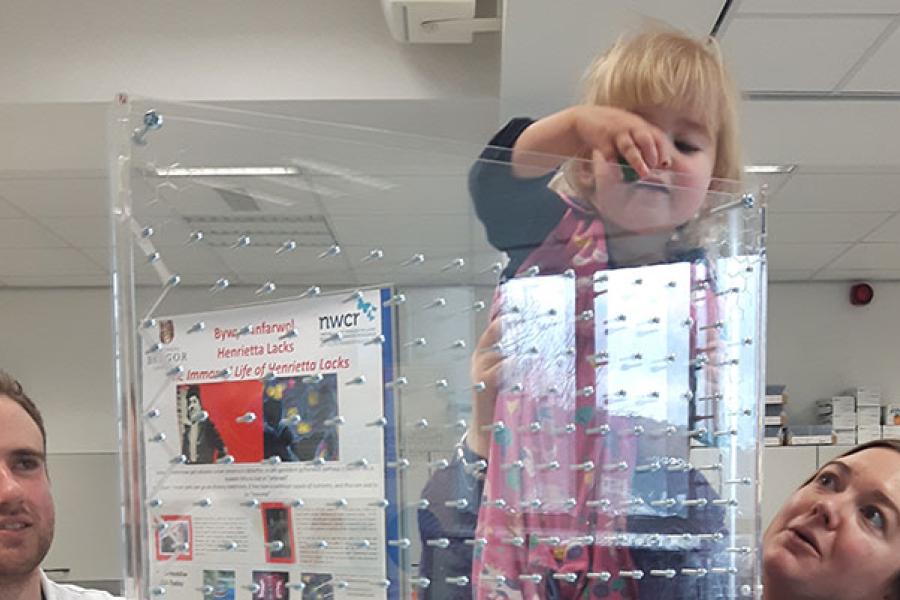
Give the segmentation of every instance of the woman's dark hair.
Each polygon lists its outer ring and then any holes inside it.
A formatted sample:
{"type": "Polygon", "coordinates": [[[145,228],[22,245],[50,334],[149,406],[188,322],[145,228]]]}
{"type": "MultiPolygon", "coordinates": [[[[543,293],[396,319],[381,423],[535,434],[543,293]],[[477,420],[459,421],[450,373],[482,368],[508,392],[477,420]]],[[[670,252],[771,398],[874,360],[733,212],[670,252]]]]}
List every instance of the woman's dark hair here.
{"type": "Polygon", "coordinates": [[[39,429],[41,434],[44,447],[46,450],[46,432],[41,414],[37,407],[24,391],[22,385],[12,376],[8,373],[0,369],[0,396],[6,396],[23,409],[35,423],[39,429]]]}
{"type": "MultiPolygon", "coordinates": [[[[867,450],[875,448],[884,448],[900,453],[900,439],[894,438],[887,438],[889,439],[875,440],[857,445],[835,458],[843,458],[867,450]]],[[[900,573],[898,573],[891,589],[893,599],[894,598],[900,599],[900,573]]],[[[821,470],[819,469],[807,480],[801,486],[801,488],[806,486],[814,480],[821,470]]]]}
{"type": "MultiPolygon", "coordinates": [[[[890,438],[886,439],[876,440],[857,445],[835,458],[837,459],[842,458],[867,450],[875,448],[883,448],[896,451],[900,454],[900,439],[890,438]]],[[[811,483],[816,477],[821,469],[819,469],[799,487],[802,488],[811,483]]]]}

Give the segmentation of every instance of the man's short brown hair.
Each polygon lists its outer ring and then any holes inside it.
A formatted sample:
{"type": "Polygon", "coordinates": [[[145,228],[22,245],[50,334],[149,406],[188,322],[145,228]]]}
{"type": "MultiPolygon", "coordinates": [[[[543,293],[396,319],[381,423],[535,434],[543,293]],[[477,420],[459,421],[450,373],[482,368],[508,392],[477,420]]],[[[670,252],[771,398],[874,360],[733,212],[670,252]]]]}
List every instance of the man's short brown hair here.
{"type": "Polygon", "coordinates": [[[5,396],[9,398],[24,409],[38,427],[41,433],[44,447],[46,450],[46,433],[42,417],[38,408],[25,392],[21,384],[12,376],[4,370],[0,369],[0,396],[5,396]]]}

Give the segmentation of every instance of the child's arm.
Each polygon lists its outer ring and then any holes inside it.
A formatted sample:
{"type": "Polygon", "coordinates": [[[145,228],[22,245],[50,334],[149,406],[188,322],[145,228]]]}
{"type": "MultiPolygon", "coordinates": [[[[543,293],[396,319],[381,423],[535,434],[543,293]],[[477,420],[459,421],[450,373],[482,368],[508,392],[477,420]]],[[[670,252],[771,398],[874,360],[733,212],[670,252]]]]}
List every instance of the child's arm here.
{"type": "Polygon", "coordinates": [[[593,152],[599,153],[606,162],[615,163],[622,157],[634,168],[639,177],[643,178],[660,165],[669,161],[670,144],[665,134],[637,114],[608,106],[576,105],[536,121],[523,131],[513,147],[512,158],[513,173],[519,177],[535,177],[556,169],[568,157],[593,158],[593,152]]]}

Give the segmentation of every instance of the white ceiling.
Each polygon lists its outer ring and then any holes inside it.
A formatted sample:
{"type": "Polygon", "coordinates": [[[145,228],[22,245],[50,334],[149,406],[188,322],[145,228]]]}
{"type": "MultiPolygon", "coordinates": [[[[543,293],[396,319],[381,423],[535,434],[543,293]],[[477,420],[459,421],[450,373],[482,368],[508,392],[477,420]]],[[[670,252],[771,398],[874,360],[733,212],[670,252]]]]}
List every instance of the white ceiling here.
{"type": "MultiPolygon", "coordinates": [[[[263,86],[255,87],[251,68],[239,73],[250,93],[241,98],[232,79],[217,98],[230,107],[345,122],[461,140],[440,147],[405,137],[391,149],[376,152],[373,145],[392,138],[367,131],[358,135],[370,144],[352,167],[393,183],[391,190],[357,189],[327,200],[260,181],[241,181],[240,187],[289,196],[311,214],[324,215],[331,233],[345,251],[338,257],[318,259],[319,247],[298,248],[282,265],[274,261],[270,246],[233,249],[183,245],[185,213],[224,214],[225,202],[210,187],[185,185],[169,198],[172,210],[159,213],[155,239],[169,269],[180,271],[188,282],[206,286],[222,275],[253,286],[268,278],[290,284],[362,283],[396,276],[398,262],[418,251],[427,253],[428,261],[409,270],[417,282],[441,283],[454,273],[442,270],[452,259],[463,256],[470,279],[490,281],[491,274],[478,275],[496,260],[469,208],[465,187],[466,162],[497,125],[498,113],[539,115],[571,103],[582,66],[624,26],[650,15],[696,33],[711,30],[725,4],[722,0],[636,1],[626,13],[616,1],[565,0],[567,8],[537,0],[510,0],[505,9],[502,51],[493,34],[479,35],[474,48],[394,46],[377,11],[367,8],[363,25],[348,16],[354,1],[335,0],[329,12],[318,2],[315,14],[327,21],[331,40],[352,37],[352,54],[361,62],[349,75],[366,70],[366,48],[379,59],[364,80],[380,80],[375,101],[332,75],[322,81],[335,100],[323,101],[323,87],[306,96],[293,81],[287,96],[267,68],[263,86]],[[388,245],[392,252],[379,264],[359,262],[372,247],[388,245]],[[398,87],[406,97],[389,97],[391,71],[385,61],[404,69],[398,87]],[[436,83],[447,73],[459,84],[436,83]],[[476,81],[466,83],[466,63],[476,81]]],[[[900,279],[900,34],[900,4],[895,0],[745,0],[732,2],[718,35],[747,99],[743,111],[748,163],[797,163],[793,175],[770,179],[769,251],[771,277],[779,280],[900,279]]],[[[91,83],[69,74],[56,95],[45,77],[38,86],[47,102],[38,102],[30,85],[19,98],[9,89],[24,89],[22,69],[0,82],[8,101],[0,109],[0,275],[0,286],[106,286],[109,257],[104,105],[85,95],[91,83]]],[[[257,129],[237,146],[209,128],[178,138],[178,119],[168,122],[135,157],[162,165],[177,161],[256,160],[314,156],[352,165],[346,141],[330,154],[326,146],[289,146],[307,126],[260,116],[255,123],[273,126],[265,138],[257,129]],[[188,144],[195,156],[180,150],[188,144]]],[[[95,64],[80,75],[107,88],[114,77],[95,64]]],[[[166,44],[165,19],[159,16],[160,36],[144,31],[141,42],[159,49],[166,44]]],[[[184,81],[198,65],[175,64],[172,54],[165,63],[184,81]]],[[[177,87],[155,74],[162,95],[178,98],[177,87]]],[[[139,267],[139,282],[159,281],[153,266],[139,267]]],[[[256,26],[261,40],[280,18],[277,14],[256,26]]],[[[77,59],[101,52],[83,38],[77,59]]],[[[44,53],[42,58],[58,72],[65,57],[44,53]]],[[[52,13],[43,13],[44,42],[52,36],[52,13]]],[[[272,242],[282,231],[261,229],[254,238],[272,242]]],[[[202,73],[208,82],[230,76],[222,68],[202,73]]],[[[27,54],[29,36],[19,31],[17,52],[27,54]]],[[[340,188],[341,182],[322,176],[314,184],[340,188]]],[[[9,42],[0,41],[0,53],[10,62],[9,42]]],[[[39,78],[40,64],[30,64],[28,77],[39,78]]],[[[313,89],[316,76],[311,72],[302,82],[313,89]]],[[[345,62],[328,65],[332,71],[348,68],[345,62]]],[[[120,66],[118,73],[124,79],[136,77],[120,66]]],[[[224,12],[239,21],[237,9],[224,12]]],[[[202,49],[202,35],[193,45],[202,49]]]]}

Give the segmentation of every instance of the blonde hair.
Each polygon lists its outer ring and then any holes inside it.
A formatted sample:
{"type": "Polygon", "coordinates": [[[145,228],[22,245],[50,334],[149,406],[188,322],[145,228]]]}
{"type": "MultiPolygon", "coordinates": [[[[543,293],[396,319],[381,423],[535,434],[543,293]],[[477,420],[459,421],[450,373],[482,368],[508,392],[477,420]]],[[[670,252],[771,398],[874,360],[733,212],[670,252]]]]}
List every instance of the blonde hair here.
{"type": "Polygon", "coordinates": [[[611,106],[629,111],[641,106],[657,106],[698,111],[707,117],[706,127],[716,143],[716,157],[711,176],[716,179],[740,180],[742,175],[737,114],[738,95],[735,85],[724,64],[720,49],[715,39],[698,40],[671,28],[655,28],[619,38],[613,46],[594,61],[583,77],[582,104],[611,106]]]}

